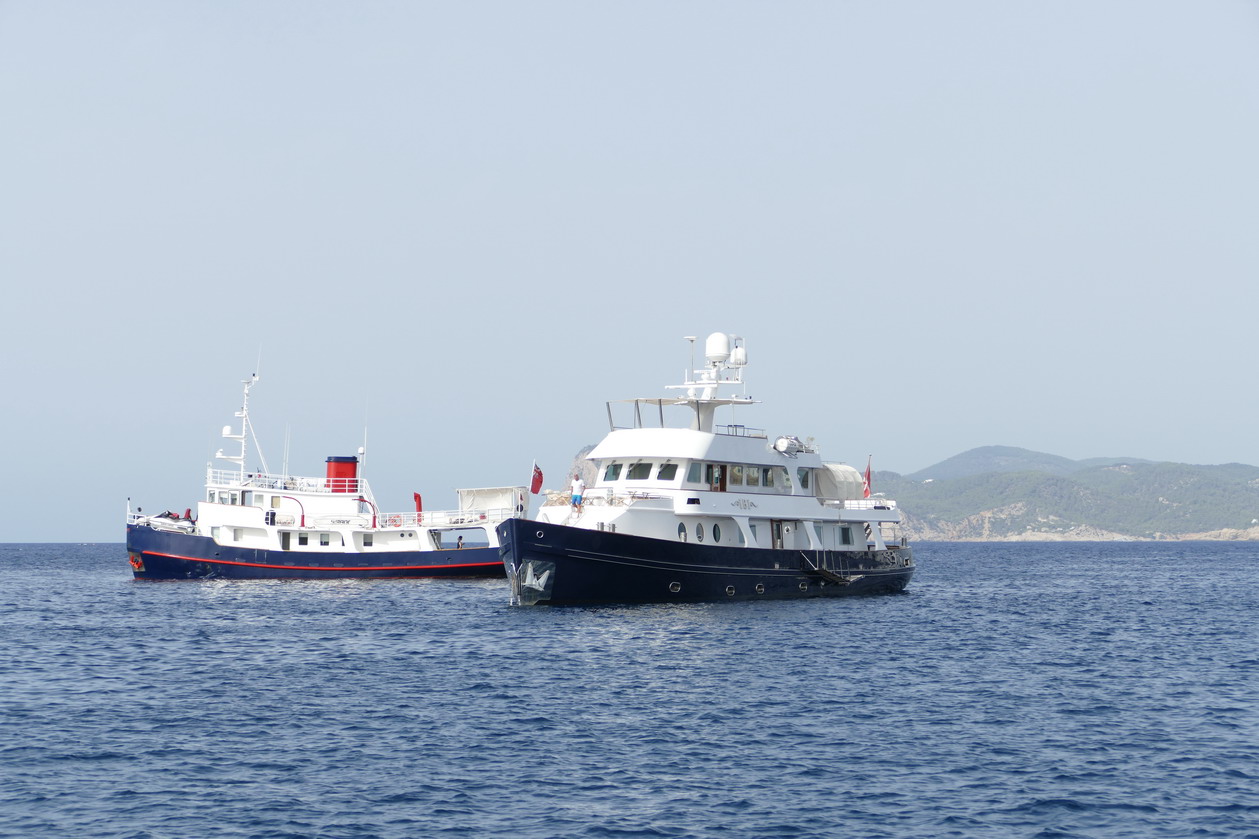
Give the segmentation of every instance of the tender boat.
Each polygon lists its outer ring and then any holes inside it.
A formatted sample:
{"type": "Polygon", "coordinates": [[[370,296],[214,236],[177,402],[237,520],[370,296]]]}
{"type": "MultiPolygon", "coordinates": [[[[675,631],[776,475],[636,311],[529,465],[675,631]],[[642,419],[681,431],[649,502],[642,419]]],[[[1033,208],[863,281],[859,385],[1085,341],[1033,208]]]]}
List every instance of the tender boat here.
{"type": "Polygon", "coordinates": [[[403,512],[381,512],[365,479],[359,474],[360,456],[328,456],[324,477],[301,477],[267,471],[263,460],[263,471],[245,471],[247,444],[253,433],[248,410],[249,390],[259,380],[256,375],[245,381],[240,433],[226,426],[222,436],[239,444],[239,454],[216,456],[235,465],[232,469],[207,468],[205,496],[182,514],[168,511],[153,515],[128,509],[126,546],[136,579],[251,578],[503,577],[504,570],[498,551],[496,524],[526,512],[525,486],[457,490],[459,509],[451,511],[423,511],[420,494],[414,494],[415,510],[403,512]]]}
{"type": "Polygon", "coordinates": [[[499,549],[510,582],[512,605],[603,603],[655,603],[846,596],[902,591],[915,570],[912,551],[899,531],[900,515],[895,502],[869,494],[869,463],[864,475],[852,466],[824,461],[812,440],[788,435],[769,437],[764,430],[737,423],[717,424],[718,410],[739,411],[755,402],[744,393],[721,393],[742,388],[747,356],[743,338],[716,332],[705,339],[706,367],[688,371],[676,397],[625,400],[633,417],[626,426],[617,426],[611,402],[608,406],[610,432],[586,457],[594,466],[594,479],[577,506],[566,492],[549,491],[536,520],[508,519],[498,525],[499,549]],[[683,408],[688,424],[677,428],[666,424],[666,408],[683,408]]]}

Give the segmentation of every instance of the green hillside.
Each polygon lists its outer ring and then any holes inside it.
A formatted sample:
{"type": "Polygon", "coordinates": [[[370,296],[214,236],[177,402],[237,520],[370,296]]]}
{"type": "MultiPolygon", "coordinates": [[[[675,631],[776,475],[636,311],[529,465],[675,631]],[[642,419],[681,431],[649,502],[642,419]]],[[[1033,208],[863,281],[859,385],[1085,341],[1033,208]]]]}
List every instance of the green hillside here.
{"type": "Polygon", "coordinates": [[[1237,464],[1206,466],[1113,458],[1078,461],[1009,447],[987,447],[967,452],[909,476],[880,472],[874,477],[874,490],[898,501],[912,537],[948,539],[1259,538],[1259,467],[1237,464]]]}

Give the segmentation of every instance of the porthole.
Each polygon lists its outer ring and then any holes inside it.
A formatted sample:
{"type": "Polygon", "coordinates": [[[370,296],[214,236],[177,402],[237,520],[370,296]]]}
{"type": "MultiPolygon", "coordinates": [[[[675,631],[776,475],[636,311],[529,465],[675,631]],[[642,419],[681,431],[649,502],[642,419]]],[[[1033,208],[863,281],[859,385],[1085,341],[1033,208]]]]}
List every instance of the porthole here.
{"type": "Polygon", "coordinates": [[[536,537],[539,538],[543,538],[543,531],[540,530],[536,532],[536,537]]]}
{"type": "Polygon", "coordinates": [[[807,591],[808,587],[808,583],[806,582],[800,582],[799,585],[799,589],[802,591],[807,591]]]}
{"type": "Polygon", "coordinates": [[[716,543],[720,542],[721,537],[721,533],[719,525],[714,523],[713,528],[713,541],[716,543]]]}
{"type": "Polygon", "coordinates": [[[669,591],[673,593],[678,593],[681,589],[680,583],[675,581],[669,584],[669,591]]]}
{"type": "Polygon", "coordinates": [[[735,587],[731,585],[726,587],[725,591],[728,596],[733,596],[735,593],[735,587]]]}
{"type": "Polygon", "coordinates": [[[679,523],[678,528],[678,537],[681,541],[685,542],[687,539],[687,531],[685,523],[679,523]]]}
{"type": "Polygon", "coordinates": [[[704,532],[702,523],[697,523],[695,527],[695,533],[697,542],[703,542],[704,532]]]}
{"type": "Polygon", "coordinates": [[[763,584],[758,583],[755,587],[756,594],[764,594],[765,588],[763,584]]]}

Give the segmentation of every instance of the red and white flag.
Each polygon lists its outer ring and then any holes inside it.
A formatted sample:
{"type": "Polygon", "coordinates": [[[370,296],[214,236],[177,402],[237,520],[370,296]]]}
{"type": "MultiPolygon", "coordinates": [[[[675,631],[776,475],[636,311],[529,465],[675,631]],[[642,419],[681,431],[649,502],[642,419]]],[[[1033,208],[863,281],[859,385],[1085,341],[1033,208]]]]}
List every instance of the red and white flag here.
{"type": "Polygon", "coordinates": [[[539,493],[543,483],[543,473],[535,461],[531,480],[530,489],[531,494],[537,494],[539,493]]]}
{"type": "Polygon", "coordinates": [[[868,459],[867,467],[863,477],[863,489],[864,497],[868,499],[871,495],[871,466],[872,454],[868,459]]]}

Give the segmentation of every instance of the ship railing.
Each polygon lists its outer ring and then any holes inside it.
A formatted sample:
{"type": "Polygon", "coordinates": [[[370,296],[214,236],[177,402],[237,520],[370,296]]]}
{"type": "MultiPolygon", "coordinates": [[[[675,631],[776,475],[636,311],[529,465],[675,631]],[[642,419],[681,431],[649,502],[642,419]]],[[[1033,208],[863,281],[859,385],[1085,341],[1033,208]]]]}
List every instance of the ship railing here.
{"type": "Polygon", "coordinates": [[[767,438],[766,429],[749,427],[736,424],[728,425],[715,425],[715,433],[721,435],[741,437],[760,438],[767,438]]]}
{"type": "Polygon", "coordinates": [[[388,528],[443,527],[454,526],[477,526],[496,523],[515,516],[515,508],[506,507],[476,510],[433,511],[382,513],[378,516],[378,528],[388,528]]]}
{"type": "Polygon", "coordinates": [[[855,510],[888,510],[897,508],[896,501],[884,498],[865,498],[861,499],[820,499],[824,506],[855,510]]]}
{"type": "MultiPolygon", "coordinates": [[[[629,506],[643,500],[667,500],[672,497],[648,491],[617,491],[610,488],[587,489],[583,496],[583,506],[629,506]]],[[[571,492],[560,490],[547,490],[543,506],[566,506],[571,504],[571,492]]]]}
{"type": "Polygon", "coordinates": [[[303,477],[269,473],[246,473],[243,477],[239,471],[210,469],[207,474],[207,485],[235,488],[334,494],[370,494],[366,480],[358,478],[303,477]]]}

